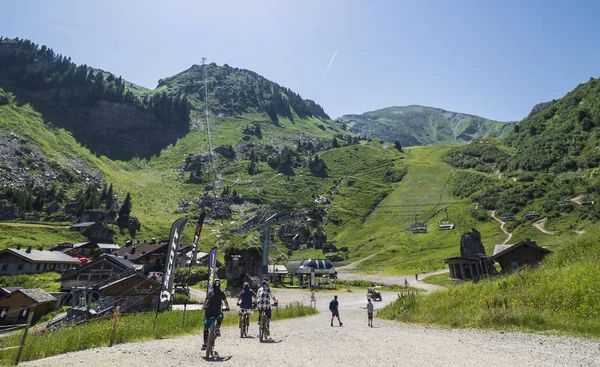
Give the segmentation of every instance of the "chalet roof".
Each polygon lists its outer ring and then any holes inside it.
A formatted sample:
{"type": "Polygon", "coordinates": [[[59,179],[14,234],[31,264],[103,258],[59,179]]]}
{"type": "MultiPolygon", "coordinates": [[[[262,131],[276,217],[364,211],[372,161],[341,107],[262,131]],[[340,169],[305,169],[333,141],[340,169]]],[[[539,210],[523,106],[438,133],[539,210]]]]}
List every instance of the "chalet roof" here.
{"type": "Polygon", "coordinates": [[[75,265],[80,264],[80,261],[74,258],[59,251],[37,250],[32,249],[29,253],[25,250],[20,250],[9,248],[4,250],[0,251],[0,254],[5,253],[11,253],[33,263],[66,263],[75,265]]]}
{"type": "Polygon", "coordinates": [[[38,303],[53,302],[57,300],[51,295],[43,290],[39,288],[34,288],[30,289],[20,289],[10,294],[21,293],[38,303]]]}
{"type": "Polygon", "coordinates": [[[494,260],[504,255],[521,247],[525,246],[547,253],[551,253],[551,251],[537,245],[537,243],[533,241],[527,240],[518,243],[507,248],[497,253],[495,252],[493,256],[489,258],[493,260],[494,260]]]}
{"type": "Polygon", "coordinates": [[[505,244],[501,245],[495,245],[493,253],[493,256],[513,246],[512,244],[503,245],[505,244]]]}
{"type": "Polygon", "coordinates": [[[3,287],[1,288],[0,289],[0,298],[8,295],[17,290],[21,289],[21,287],[3,287]]]}
{"type": "Polygon", "coordinates": [[[154,284],[158,287],[161,287],[161,283],[155,280],[143,275],[139,273],[134,273],[134,274],[121,278],[113,282],[111,282],[99,288],[100,291],[126,281],[135,277],[139,277],[144,279],[145,280],[154,284]]]}
{"type": "Polygon", "coordinates": [[[108,254],[106,254],[101,257],[92,261],[88,262],[77,268],[63,274],[60,280],[63,280],[69,277],[98,263],[98,262],[107,261],[110,263],[123,270],[134,269],[134,264],[128,260],[108,254]]]}
{"type": "Polygon", "coordinates": [[[78,248],[92,243],[94,244],[99,248],[111,250],[116,250],[120,249],[120,246],[116,244],[97,243],[93,242],[84,242],[82,243],[78,243],[73,245],[74,248],[78,248]]]}
{"type": "Polygon", "coordinates": [[[115,251],[113,253],[121,257],[128,255],[128,260],[134,262],[140,258],[156,252],[164,251],[166,252],[168,246],[168,242],[163,242],[161,243],[140,243],[134,244],[124,247],[122,247],[115,251]],[[132,255],[132,252],[135,247],[135,251],[132,255]]]}

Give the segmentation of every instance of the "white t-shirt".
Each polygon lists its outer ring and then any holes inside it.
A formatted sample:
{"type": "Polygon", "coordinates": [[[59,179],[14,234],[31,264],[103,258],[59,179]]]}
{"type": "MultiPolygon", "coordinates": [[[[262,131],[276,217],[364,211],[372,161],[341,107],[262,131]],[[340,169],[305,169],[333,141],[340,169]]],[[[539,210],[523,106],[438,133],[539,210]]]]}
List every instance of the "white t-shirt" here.
{"type": "Polygon", "coordinates": [[[368,313],[373,313],[374,311],[374,307],[373,303],[368,303],[367,305],[367,309],[368,313]]]}

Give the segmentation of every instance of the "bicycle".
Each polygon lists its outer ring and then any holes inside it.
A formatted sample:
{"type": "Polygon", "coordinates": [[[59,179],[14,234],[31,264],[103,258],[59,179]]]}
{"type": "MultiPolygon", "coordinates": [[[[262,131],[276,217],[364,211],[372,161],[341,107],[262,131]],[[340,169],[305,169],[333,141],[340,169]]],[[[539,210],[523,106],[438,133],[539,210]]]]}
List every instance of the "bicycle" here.
{"type": "Polygon", "coordinates": [[[241,338],[249,336],[248,335],[248,330],[250,322],[249,317],[251,316],[249,315],[250,311],[246,309],[240,309],[239,314],[240,322],[239,320],[240,336],[241,338]]]}
{"type": "MultiPolygon", "coordinates": [[[[260,317],[259,330],[259,338],[260,342],[266,341],[270,334],[270,329],[267,317],[264,317],[264,309],[263,312],[260,317]]],[[[276,307],[279,305],[275,302],[272,306],[276,307]]]]}
{"type": "MultiPolygon", "coordinates": [[[[217,324],[216,320],[218,317],[218,315],[210,318],[208,320],[210,323],[209,329],[206,346],[206,359],[212,358],[215,354],[218,358],[218,353],[214,349],[215,344],[217,336],[216,332],[217,330],[217,324]]],[[[229,311],[229,309],[225,309],[222,311],[229,311]]]]}

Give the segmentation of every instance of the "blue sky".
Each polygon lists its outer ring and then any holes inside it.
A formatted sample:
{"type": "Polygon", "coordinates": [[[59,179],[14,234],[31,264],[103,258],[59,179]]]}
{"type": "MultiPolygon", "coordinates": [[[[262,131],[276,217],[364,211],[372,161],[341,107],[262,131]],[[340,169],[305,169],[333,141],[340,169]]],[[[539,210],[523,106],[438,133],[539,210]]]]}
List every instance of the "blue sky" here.
{"type": "Polygon", "coordinates": [[[154,88],[160,78],[173,75],[200,61],[203,56],[209,61],[252,70],[321,104],[332,117],[397,105],[420,104],[502,120],[519,120],[526,116],[536,103],[562,97],[579,83],[600,75],[600,23],[596,20],[600,10],[600,2],[588,1],[569,2],[524,0],[520,1],[426,1],[283,0],[227,1],[154,1],[106,0],[102,1],[24,0],[3,3],[0,15],[0,35],[30,39],[71,57],[73,61],[110,71],[142,86],[154,88]],[[337,55],[326,76],[325,71],[337,49],[337,55]]]}

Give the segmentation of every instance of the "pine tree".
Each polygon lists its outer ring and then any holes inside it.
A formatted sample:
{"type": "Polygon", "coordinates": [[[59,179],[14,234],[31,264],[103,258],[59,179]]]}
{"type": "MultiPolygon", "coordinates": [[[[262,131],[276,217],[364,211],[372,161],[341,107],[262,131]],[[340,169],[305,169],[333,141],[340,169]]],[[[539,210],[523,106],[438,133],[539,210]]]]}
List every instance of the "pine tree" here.
{"type": "Polygon", "coordinates": [[[107,195],[106,193],[105,207],[107,210],[111,210],[114,204],[113,189],[113,184],[111,183],[108,190],[107,195]]]}
{"type": "Polygon", "coordinates": [[[395,140],[394,145],[396,149],[400,152],[403,152],[403,149],[399,140],[395,140]]]}
{"type": "Polygon", "coordinates": [[[121,227],[127,227],[129,222],[130,215],[132,207],[132,202],[130,193],[127,193],[125,200],[119,211],[117,220],[117,224],[121,227]]]}
{"type": "Polygon", "coordinates": [[[332,147],[335,148],[339,148],[339,144],[337,138],[335,137],[333,137],[332,143],[332,147]]]}

